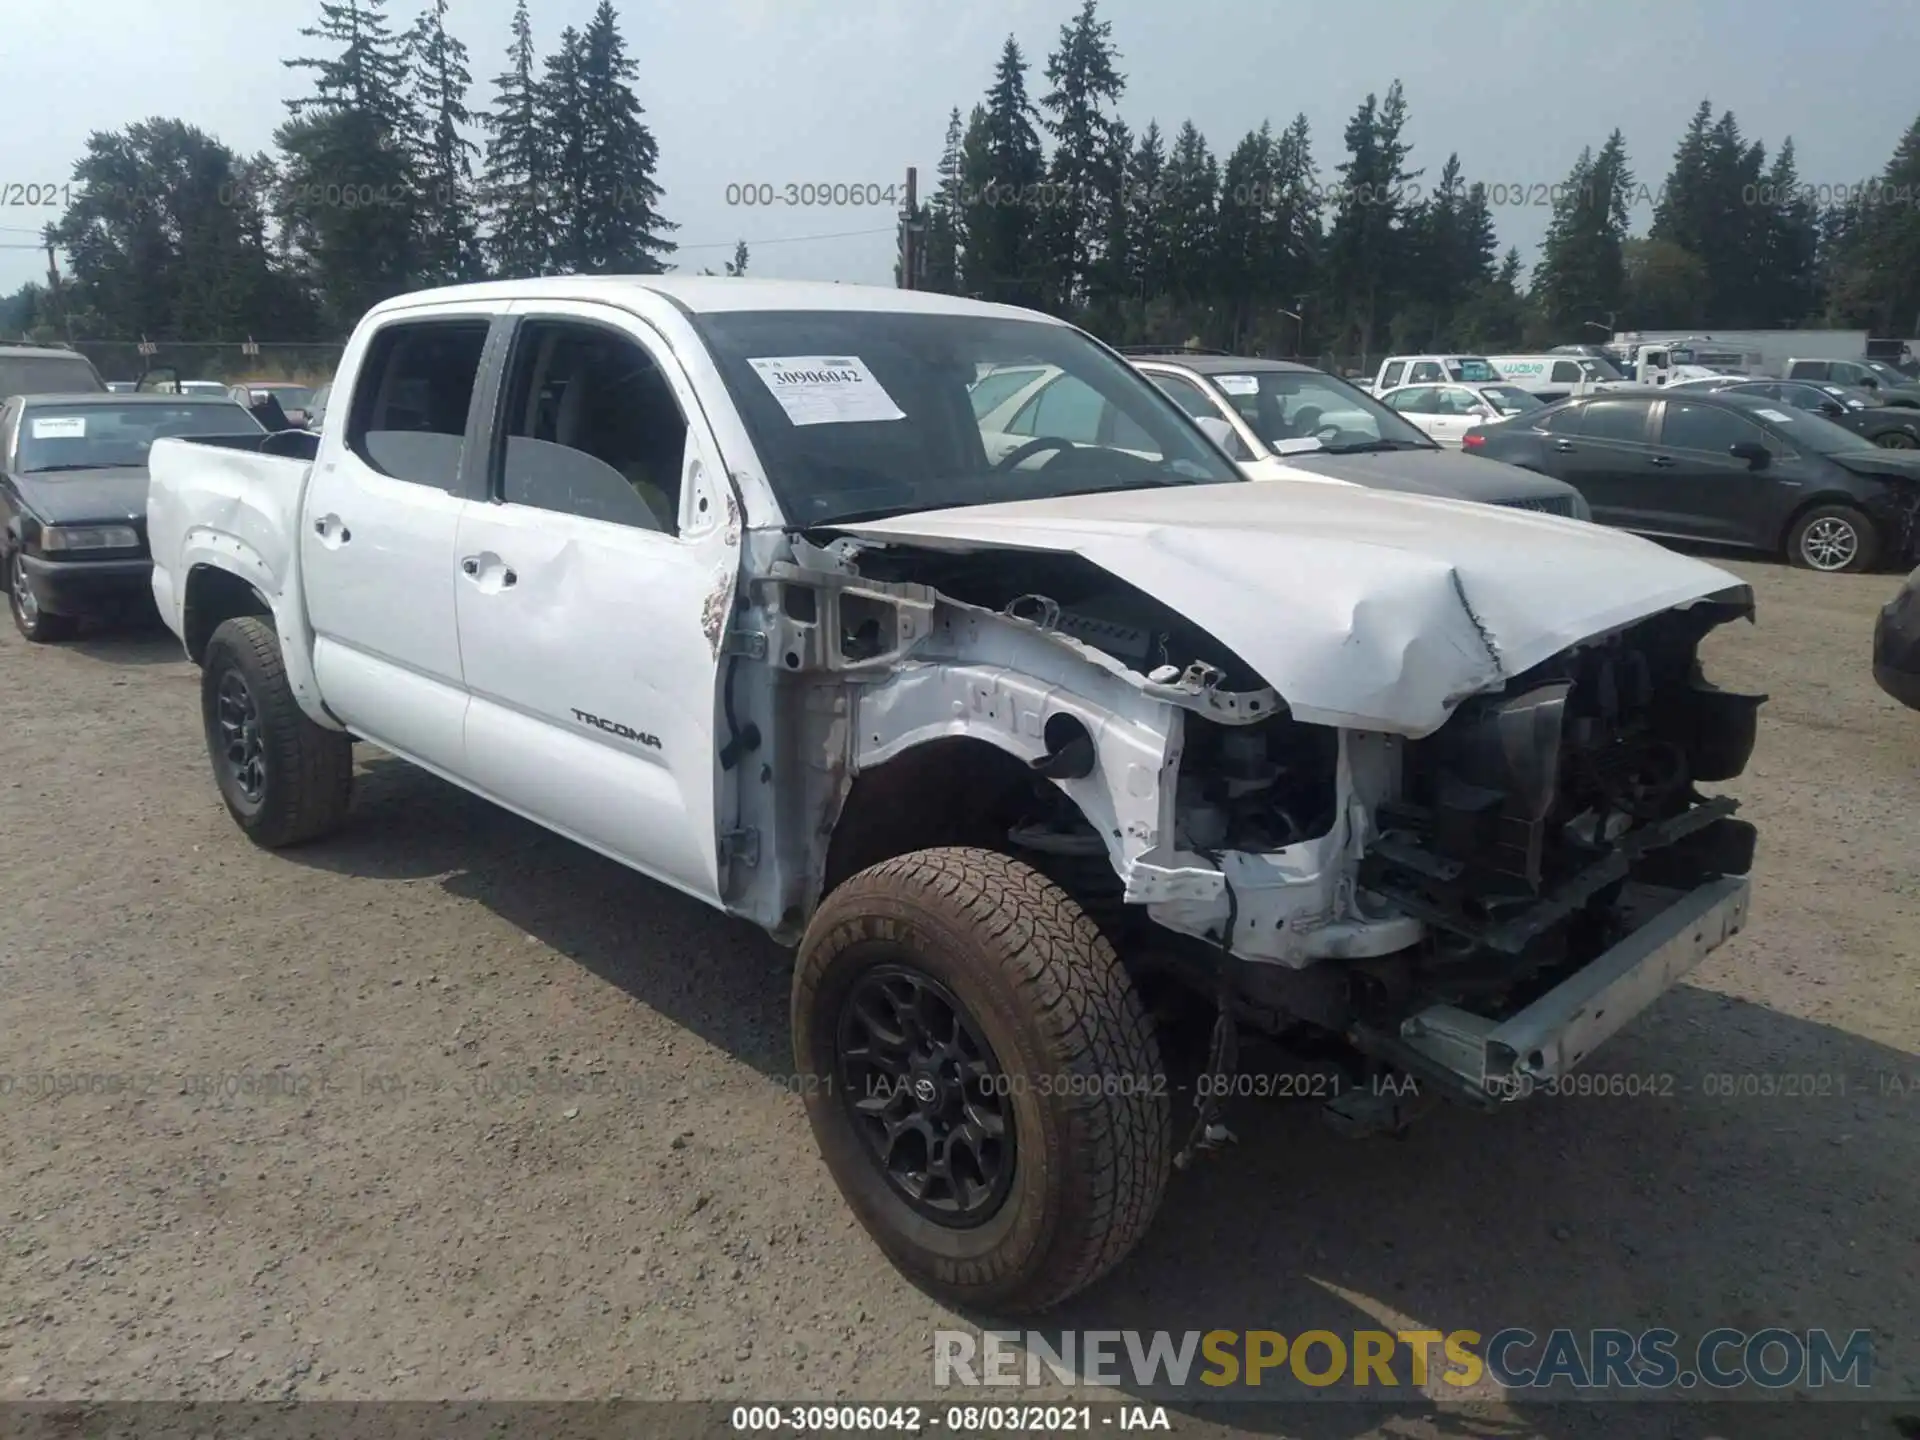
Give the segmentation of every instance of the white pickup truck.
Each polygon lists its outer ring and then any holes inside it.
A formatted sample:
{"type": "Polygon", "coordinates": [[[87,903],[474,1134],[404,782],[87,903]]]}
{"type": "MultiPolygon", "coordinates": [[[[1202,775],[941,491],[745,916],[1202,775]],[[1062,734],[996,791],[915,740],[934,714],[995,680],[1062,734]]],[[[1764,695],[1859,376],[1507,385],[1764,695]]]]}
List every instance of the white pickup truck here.
{"type": "Polygon", "coordinates": [[[1180,409],[1114,352],[1056,319],[927,293],[740,279],[606,277],[487,284],[405,296],[370,311],[346,347],[325,429],[264,442],[312,459],[164,440],[152,447],[149,516],[156,600],[202,674],[203,723],[217,787],[242,831],[268,848],[315,840],[348,820],[355,740],[379,746],[795,945],[792,1040],[815,1138],[850,1205],[895,1263],[951,1302],[1029,1311],[1062,1300],[1113,1266],[1146,1231],[1174,1165],[1223,1141],[1238,1035],[1263,1031],[1335,1059],[1327,1113],[1351,1131],[1395,1130],[1436,1097],[1489,1108],[1555,1082],[1743,924],[1755,831],[1704,787],[1742,772],[1762,700],[1712,688],[1695,661],[1703,635],[1752,611],[1751,592],[1723,571],[1617,531],[1552,516],[1346,486],[1246,479],[1180,409]],[[980,373],[1011,364],[1059,366],[1098,411],[1094,444],[1062,437],[1046,414],[1017,446],[991,453],[967,394],[980,373]]]}

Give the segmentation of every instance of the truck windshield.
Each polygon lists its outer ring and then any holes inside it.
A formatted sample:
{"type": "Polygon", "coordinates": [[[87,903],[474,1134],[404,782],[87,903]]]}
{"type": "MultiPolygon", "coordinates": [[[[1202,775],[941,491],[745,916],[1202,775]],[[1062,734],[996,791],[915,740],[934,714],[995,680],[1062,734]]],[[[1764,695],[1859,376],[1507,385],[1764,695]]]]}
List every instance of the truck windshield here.
{"type": "Polygon", "coordinates": [[[1586,357],[1579,361],[1584,377],[1589,380],[1622,381],[1627,377],[1607,359],[1596,357],[1586,357]]]}
{"type": "Polygon", "coordinates": [[[1137,372],[1071,328],[1039,321],[983,316],[858,310],[717,312],[694,317],[767,472],[788,524],[800,529],[942,508],[1172,485],[1242,483],[1238,470],[1177,406],[1137,372]]]}
{"type": "Polygon", "coordinates": [[[1461,357],[1447,361],[1447,369],[1452,379],[1468,383],[1496,383],[1505,378],[1486,359],[1475,357],[1461,357]]]}
{"type": "Polygon", "coordinates": [[[265,434],[265,430],[246,409],[228,400],[160,404],[133,402],[123,404],[29,405],[20,420],[14,470],[25,473],[48,473],[106,468],[136,468],[146,465],[151,444],[162,437],[246,435],[265,434]]]}

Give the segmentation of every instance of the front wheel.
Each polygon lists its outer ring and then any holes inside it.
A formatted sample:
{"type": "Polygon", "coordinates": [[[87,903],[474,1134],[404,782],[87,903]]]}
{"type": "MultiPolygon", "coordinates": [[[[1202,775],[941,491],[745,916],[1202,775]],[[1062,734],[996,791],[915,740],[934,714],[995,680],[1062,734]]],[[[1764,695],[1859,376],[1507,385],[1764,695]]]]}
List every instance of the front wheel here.
{"type": "Polygon", "coordinates": [[[1902,449],[1920,448],[1920,443],[1910,431],[1897,429],[1884,432],[1873,437],[1873,443],[1881,448],[1902,449]]]}
{"type": "Polygon", "coordinates": [[[1860,511],[1845,505],[1817,505],[1798,518],[1791,527],[1786,548],[1790,564],[1828,573],[1857,573],[1871,570],[1878,557],[1880,539],[1874,523],[1860,511]]]}
{"type": "Polygon", "coordinates": [[[32,590],[25,568],[22,552],[16,549],[8,560],[7,573],[10,612],[17,629],[26,640],[37,644],[54,643],[72,638],[78,632],[78,623],[71,617],[49,613],[41,608],[32,590]]]}
{"type": "Polygon", "coordinates": [[[807,1079],[805,1103],[816,1139],[839,1189],[869,1233],[908,1276],[948,1304],[1028,1312],[1046,1309],[1096,1281],[1132,1250],[1151,1223],[1167,1181],[1172,1137],[1169,1086],[1147,1013],[1108,941],[1066,892],[1018,860],[981,849],[951,848],[916,852],[881,863],[851,878],[824,901],[803,938],[794,981],[792,1017],[796,1070],[807,1079]]]}
{"type": "Polygon", "coordinates": [[[316,725],[298,708],[272,626],[261,618],[250,616],[228,620],[218,627],[206,646],[202,677],[203,722],[210,759],[221,795],[236,823],[260,847],[276,849],[315,839],[338,827],[350,805],[353,757],[351,737],[316,725]]]}

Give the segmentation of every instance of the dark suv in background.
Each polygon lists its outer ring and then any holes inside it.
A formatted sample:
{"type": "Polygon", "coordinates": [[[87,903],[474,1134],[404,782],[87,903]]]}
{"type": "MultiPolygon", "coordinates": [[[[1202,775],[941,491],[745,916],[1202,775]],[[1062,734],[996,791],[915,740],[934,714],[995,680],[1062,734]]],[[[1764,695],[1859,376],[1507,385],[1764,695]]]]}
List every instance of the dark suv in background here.
{"type": "Polygon", "coordinates": [[[105,393],[108,387],[94,366],[84,355],[69,349],[0,341],[0,401],[13,395],[51,393],[64,394],[105,393]]]}

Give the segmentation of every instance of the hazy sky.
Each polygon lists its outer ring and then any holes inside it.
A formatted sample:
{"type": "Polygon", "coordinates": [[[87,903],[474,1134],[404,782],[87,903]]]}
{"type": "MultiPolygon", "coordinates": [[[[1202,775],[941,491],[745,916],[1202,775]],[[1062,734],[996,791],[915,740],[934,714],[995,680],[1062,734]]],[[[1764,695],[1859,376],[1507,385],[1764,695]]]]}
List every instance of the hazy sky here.
{"type": "MultiPolygon", "coordinates": [[[[1581,148],[1623,129],[1638,178],[1657,187],[1684,124],[1703,95],[1772,147],[1793,136],[1803,182],[1828,187],[1875,175],[1920,107],[1913,76],[1920,7],[1914,0],[1850,0],[1842,6],[1768,0],[1101,0],[1128,80],[1122,114],[1135,129],[1156,118],[1168,132],[1190,117],[1222,156],[1249,127],[1307,114],[1323,178],[1332,181],[1344,124],[1366,93],[1402,78],[1410,105],[1414,162],[1435,176],[1449,151],[1459,151],[1467,177],[1511,188],[1495,215],[1501,236],[1533,264],[1549,212],[1525,196],[1563,178],[1581,148]]],[[[639,71],[637,89],[660,144],[665,216],[680,224],[681,269],[719,268],[737,237],[750,242],[754,274],[890,283],[894,241],[885,208],[728,207],[729,183],[892,183],[913,163],[929,185],[951,105],[967,110],[985,89],[1002,39],[1014,33],[1034,66],[1029,86],[1036,99],[1047,88],[1039,67],[1079,0],[678,0],[615,0],[639,71]]],[[[318,0],[88,0],[4,0],[7,75],[0,106],[0,291],[44,275],[44,260],[27,246],[58,210],[20,206],[19,187],[66,180],[88,134],[156,116],[181,117],[246,154],[265,148],[305,75],[277,62],[311,50],[297,32],[318,14],[318,0]]],[[[504,62],[512,0],[452,0],[453,28],[470,49],[479,105],[504,62]]],[[[596,0],[531,0],[536,42],[544,54],[565,24],[584,24],[596,0]]],[[[401,25],[412,19],[417,0],[388,0],[401,25]]]]}

